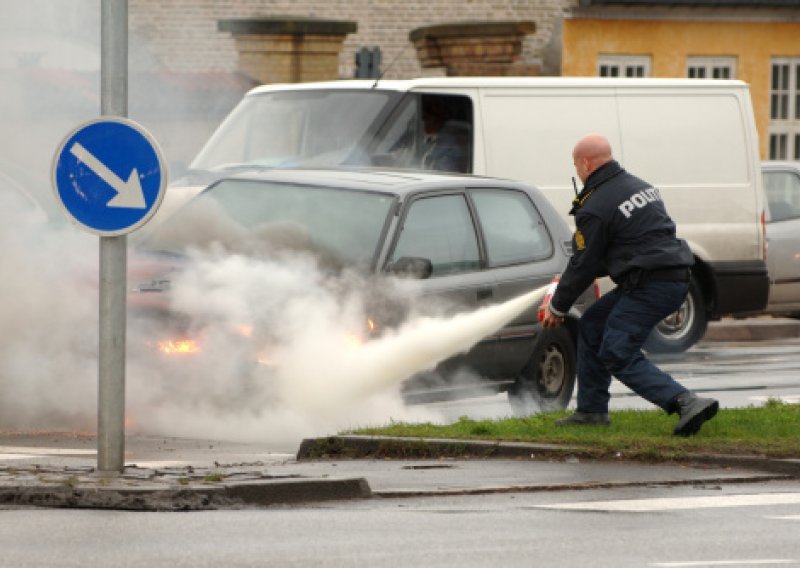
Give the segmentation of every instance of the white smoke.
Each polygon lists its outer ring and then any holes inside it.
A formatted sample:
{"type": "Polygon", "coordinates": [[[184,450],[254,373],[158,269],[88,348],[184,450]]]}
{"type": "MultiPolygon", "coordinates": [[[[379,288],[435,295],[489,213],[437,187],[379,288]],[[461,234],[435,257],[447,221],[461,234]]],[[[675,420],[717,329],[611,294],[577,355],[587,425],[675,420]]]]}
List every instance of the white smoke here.
{"type": "MultiPolygon", "coordinates": [[[[406,378],[474,345],[540,299],[541,291],[492,308],[450,317],[413,317],[398,329],[387,331],[380,339],[363,340],[369,314],[365,305],[369,282],[353,273],[331,284],[308,257],[260,261],[240,256],[198,255],[173,283],[171,309],[189,317],[188,331],[200,340],[202,352],[189,355],[157,356],[154,343],[141,339],[138,344],[151,351],[145,365],[131,372],[148,376],[147,387],[134,390],[135,406],[146,409],[147,422],[137,422],[137,427],[152,432],[242,440],[298,440],[304,436],[332,434],[344,428],[396,420],[442,420],[428,409],[403,405],[400,387],[406,378]]],[[[395,295],[414,294],[400,283],[382,282],[395,295]]],[[[144,337],[158,334],[151,327],[144,337]]]]}
{"type": "Polygon", "coordinates": [[[96,410],[97,295],[96,278],[98,254],[96,240],[67,226],[48,227],[39,211],[19,199],[8,185],[0,182],[0,256],[3,268],[0,290],[2,313],[0,320],[0,423],[3,427],[20,429],[68,424],[75,429],[93,428],[90,417],[96,410]]]}
{"type": "MultiPolygon", "coordinates": [[[[352,274],[334,286],[310,260],[255,261],[236,256],[199,256],[173,285],[173,309],[189,318],[189,329],[202,343],[203,351],[191,357],[163,357],[156,346],[170,331],[166,322],[140,319],[129,312],[126,393],[127,432],[237,440],[293,442],[304,436],[328,434],[349,427],[395,420],[438,419],[430,410],[404,405],[400,393],[403,378],[467,347],[501,326],[522,304],[515,303],[453,318],[412,318],[405,327],[360,346],[353,338],[362,333],[367,316],[367,282],[352,274]]],[[[22,3],[0,3],[0,112],[9,135],[0,149],[0,369],[0,428],[19,430],[48,429],[95,431],[97,414],[98,286],[99,238],[72,227],[58,209],[49,181],[52,156],[65,133],[99,114],[99,0],[34,0],[22,3]],[[22,194],[29,193],[39,205],[32,205],[22,194]]],[[[131,117],[152,129],[172,161],[180,161],[198,149],[181,147],[187,138],[197,145],[208,135],[208,124],[174,110],[192,106],[159,95],[156,105],[150,94],[165,91],[142,81],[158,75],[157,62],[149,60],[134,35],[131,39],[131,117]]],[[[220,119],[231,100],[218,103],[220,119]]],[[[397,294],[409,293],[398,285],[397,294]]]]}
{"type": "MultiPolygon", "coordinates": [[[[377,339],[365,340],[370,282],[354,273],[331,281],[308,256],[259,261],[241,255],[197,254],[173,281],[171,309],[185,325],[179,330],[200,341],[201,353],[167,356],[158,350],[160,340],[180,339],[170,320],[142,319],[129,309],[126,384],[128,431],[171,436],[290,443],[307,436],[332,434],[346,428],[397,420],[441,420],[430,409],[404,405],[400,390],[404,379],[474,345],[540,299],[541,289],[501,305],[451,317],[416,316],[377,339]]],[[[64,224],[54,226],[0,185],[0,253],[5,273],[0,282],[3,312],[0,322],[0,428],[94,430],[97,410],[97,291],[98,238],[64,224]]],[[[382,292],[412,299],[416,290],[399,282],[382,281],[382,292]]]]}

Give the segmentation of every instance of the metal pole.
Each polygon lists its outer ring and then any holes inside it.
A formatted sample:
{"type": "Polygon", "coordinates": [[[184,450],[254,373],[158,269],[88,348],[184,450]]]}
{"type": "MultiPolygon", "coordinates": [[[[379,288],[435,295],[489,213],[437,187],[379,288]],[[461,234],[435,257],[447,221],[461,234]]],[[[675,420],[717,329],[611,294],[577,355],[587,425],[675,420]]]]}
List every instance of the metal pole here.
{"type": "MultiPolygon", "coordinates": [[[[124,467],[125,378],[127,259],[127,235],[100,238],[99,322],[98,397],[98,470],[122,472],[124,467]]],[[[101,115],[127,117],[128,87],[128,0],[101,0],[101,115]]]]}

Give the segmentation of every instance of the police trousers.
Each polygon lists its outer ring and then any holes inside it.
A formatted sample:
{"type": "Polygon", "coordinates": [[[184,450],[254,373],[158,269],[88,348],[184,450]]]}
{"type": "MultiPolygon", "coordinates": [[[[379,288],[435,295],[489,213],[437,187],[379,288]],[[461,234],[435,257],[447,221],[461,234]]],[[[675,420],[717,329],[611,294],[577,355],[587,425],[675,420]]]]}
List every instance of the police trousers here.
{"type": "Polygon", "coordinates": [[[645,357],[641,349],[653,328],[665,317],[678,309],[684,300],[688,290],[688,283],[679,281],[649,281],[627,290],[618,287],[605,294],[587,310],[579,320],[577,375],[578,379],[577,409],[582,412],[607,412],[610,397],[609,388],[613,376],[637,394],[668,412],[673,412],[674,398],[687,390],[670,376],[659,369],[645,357]]]}

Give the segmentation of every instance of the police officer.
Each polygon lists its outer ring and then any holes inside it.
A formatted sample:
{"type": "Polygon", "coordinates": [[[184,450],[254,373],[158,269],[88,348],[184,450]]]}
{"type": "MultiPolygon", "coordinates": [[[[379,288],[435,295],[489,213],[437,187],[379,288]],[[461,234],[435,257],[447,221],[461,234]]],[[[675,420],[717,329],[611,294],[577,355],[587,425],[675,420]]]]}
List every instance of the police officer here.
{"type": "Polygon", "coordinates": [[[698,432],[704,422],[713,418],[718,409],[718,401],[696,396],[650,362],[640,351],[652,329],[664,318],[678,309],[686,297],[693,256],[686,242],[677,238],[675,225],[668,215],[658,190],[624,170],[613,158],[609,141],[603,135],[591,134],[582,138],[573,149],[574,168],[585,187],[574,200],[570,214],[575,217],[576,230],[573,237],[573,255],[546,310],[542,324],[546,328],[558,327],[575,300],[596,278],[609,275],[617,286],[605,294],[584,313],[579,322],[577,375],[578,379],[577,411],[556,423],[561,426],[581,424],[608,425],[609,390],[612,375],[636,393],[671,414],[677,412],[680,418],[674,429],[674,435],[691,436],[698,432]]]}

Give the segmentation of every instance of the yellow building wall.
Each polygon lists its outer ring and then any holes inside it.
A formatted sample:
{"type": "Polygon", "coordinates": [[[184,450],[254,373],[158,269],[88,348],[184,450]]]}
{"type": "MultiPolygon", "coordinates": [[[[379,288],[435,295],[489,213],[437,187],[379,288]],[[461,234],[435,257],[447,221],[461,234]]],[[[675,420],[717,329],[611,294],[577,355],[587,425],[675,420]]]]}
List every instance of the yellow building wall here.
{"type": "Polygon", "coordinates": [[[800,22],[724,22],[706,21],[650,20],[566,19],[563,26],[562,76],[597,76],[597,55],[649,55],[651,59],[651,72],[653,77],[687,77],[687,56],[732,56],[736,58],[736,78],[749,83],[759,137],[762,158],[767,158],[770,94],[771,58],[776,57],[800,57],[800,22]]]}

